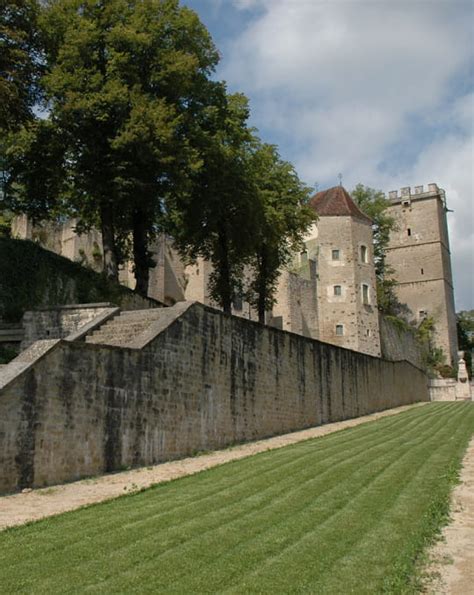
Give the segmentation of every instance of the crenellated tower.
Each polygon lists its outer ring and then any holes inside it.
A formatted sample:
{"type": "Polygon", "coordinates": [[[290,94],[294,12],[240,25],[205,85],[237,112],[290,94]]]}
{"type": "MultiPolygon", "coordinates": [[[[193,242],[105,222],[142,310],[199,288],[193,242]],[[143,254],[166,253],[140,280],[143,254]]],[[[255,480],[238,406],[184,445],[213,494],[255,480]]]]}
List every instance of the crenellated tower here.
{"type": "Polygon", "coordinates": [[[400,302],[407,304],[411,311],[415,321],[420,322],[425,316],[432,316],[435,321],[435,345],[442,348],[447,358],[447,363],[452,364],[457,361],[457,343],[455,310],[447,220],[447,210],[445,192],[432,182],[425,191],[424,186],[406,187],[389,193],[390,205],[387,212],[395,218],[397,229],[391,233],[386,259],[387,265],[394,270],[394,276],[398,283],[396,290],[400,302]]]}

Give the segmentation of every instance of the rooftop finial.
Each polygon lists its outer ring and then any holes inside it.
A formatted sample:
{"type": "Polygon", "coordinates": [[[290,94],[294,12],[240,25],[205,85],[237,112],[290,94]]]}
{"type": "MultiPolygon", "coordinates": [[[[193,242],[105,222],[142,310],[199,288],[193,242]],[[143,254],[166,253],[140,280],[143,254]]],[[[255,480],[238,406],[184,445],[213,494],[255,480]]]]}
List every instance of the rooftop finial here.
{"type": "Polygon", "coordinates": [[[338,177],[339,181],[339,186],[342,186],[342,173],[339,173],[337,177],[338,177]]]}

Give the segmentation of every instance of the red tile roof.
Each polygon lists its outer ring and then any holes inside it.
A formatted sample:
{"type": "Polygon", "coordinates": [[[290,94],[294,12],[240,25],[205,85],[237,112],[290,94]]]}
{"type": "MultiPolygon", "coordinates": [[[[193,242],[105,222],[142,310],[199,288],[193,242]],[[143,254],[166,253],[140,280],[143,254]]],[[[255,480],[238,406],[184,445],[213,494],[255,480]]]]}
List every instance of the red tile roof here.
{"type": "Polygon", "coordinates": [[[319,216],[350,216],[371,224],[373,221],[358,208],[349,194],[342,186],[336,186],[320,192],[319,192],[310,199],[310,204],[319,216]]]}

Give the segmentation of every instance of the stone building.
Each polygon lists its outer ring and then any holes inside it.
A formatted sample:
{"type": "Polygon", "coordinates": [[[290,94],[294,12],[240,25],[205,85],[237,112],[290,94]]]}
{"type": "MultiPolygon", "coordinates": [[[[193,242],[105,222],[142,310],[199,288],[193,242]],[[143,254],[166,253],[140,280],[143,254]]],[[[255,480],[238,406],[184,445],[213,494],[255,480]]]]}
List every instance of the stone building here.
{"type": "Polygon", "coordinates": [[[316,193],[310,202],[319,218],[309,231],[305,240],[306,251],[300,255],[300,260],[316,260],[318,281],[317,304],[319,324],[318,338],[323,341],[380,357],[380,342],[373,253],[372,221],[357,207],[348,193],[341,185],[316,193]]]}
{"type": "Polygon", "coordinates": [[[418,323],[426,316],[432,316],[435,323],[434,345],[442,348],[449,365],[457,362],[457,345],[456,322],[449,242],[446,214],[447,210],[445,192],[435,184],[429,184],[426,192],[423,186],[415,186],[413,193],[410,187],[402,187],[400,196],[396,190],[389,193],[390,205],[389,212],[396,220],[397,228],[391,234],[386,257],[387,265],[394,270],[394,277],[398,282],[396,289],[398,299],[410,308],[414,320],[418,323]]]}
{"type": "MultiPolygon", "coordinates": [[[[356,205],[342,185],[316,193],[310,203],[319,217],[306,234],[304,251],[295,255],[293,263],[280,275],[276,293],[276,303],[267,316],[268,325],[374,356],[381,356],[381,344],[373,251],[372,222],[356,205]]],[[[408,305],[418,319],[428,314],[436,320],[436,340],[446,353],[456,357],[456,331],[444,192],[432,183],[426,193],[418,186],[412,195],[409,188],[403,189],[401,197],[392,192],[390,211],[397,218],[398,228],[391,236],[387,260],[400,284],[397,288],[399,299],[408,305]]],[[[185,266],[174,249],[171,238],[160,236],[152,246],[156,267],[150,271],[149,296],[168,305],[185,300],[195,300],[214,307],[208,288],[212,267],[211,263],[199,258],[195,264],[185,266]]],[[[13,228],[13,236],[37,241],[46,248],[99,270],[102,264],[100,232],[95,231],[78,236],[74,230],[74,221],[33,227],[25,217],[18,217],[13,228]]],[[[243,298],[236,296],[231,313],[252,320],[257,320],[257,314],[243,298]]],[[[128,264],[120,270],[120,281],[132,289],[135,284],[132,265],[128,264]]]]}

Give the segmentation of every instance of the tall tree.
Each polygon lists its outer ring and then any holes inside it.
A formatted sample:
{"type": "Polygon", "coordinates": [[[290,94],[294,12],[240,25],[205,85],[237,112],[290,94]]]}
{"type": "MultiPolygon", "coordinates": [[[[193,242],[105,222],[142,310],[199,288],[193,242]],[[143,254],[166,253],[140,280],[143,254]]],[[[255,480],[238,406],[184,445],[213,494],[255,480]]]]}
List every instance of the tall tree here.
{"type": "Polygon", "coordinates": [[[164,203],[166,196],[182,184],[178,172],[184,177],[197,165],[198,157],[187,140],[186,125],[193,112],[200,108],[209,76],[217,62],[218,56],[209,34],[194,12],[179,6],[178,0],[58,0],[50,3],[44,19],[44,28],[48,34],[48,53],[50,69],[44,81],[51,109],[51,118],[66,140],[68,165],[76,191],[74,207],[83,223],[88,226],[99,220],[102,233],[105,271],[109,277],[117,278],[118,252],[117,237],[132,232],[138,291],[146,294],[150,261],[148,242],[160,225],[160,217],[166,209],[164,203]]]}
{"type": "Polygon", "coordinates": [[[316,217],[314,210],[307,206],[310,190],[299,179],[292,165],[280,159],[276,148],[272,145],[260,143],[257,139],[250,162],[249,175],[255,200],[259,207],[259,213],[254,240],[254,245],[250,262],[253,272],[253,276],[248,293],[248,300],[257,309],[259,322],[265,323],[265,313],[271,308],[275,301],[274,297],[277,281],[283,267],[288,264],[295,252],[301,249],[305,232],[316,217]]]}
{"type": "Polygon", "coordinates": [[[17,127],[32,117],[32,108],[38,97],[39,88],[38,83],[43,63],[41,38],[38,31],[37,22],[39,10],[39,2],[35,0],[0,0],[0,130],[6,131],[17,127]]]}
{"type": "Polygon", "coordinates": [[[206,110],[206,125],[194,131],[202,160],[202,167],[194,173],[192,190],[175,197],[173,212],[173,236],[182,255],[191,261],[201,256],[213,264],[209,288],[211,296],[226,312],[230,314],[233,298],[242,291],[243,269],[251,254],[258,211],[258,203],[255,199],[249,175],[249,147],[253,140],[252,135],[246,124],[248,117],[248,103],[243,95],[221,95],[221,103],[217,102],[206,110]]]}

